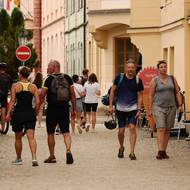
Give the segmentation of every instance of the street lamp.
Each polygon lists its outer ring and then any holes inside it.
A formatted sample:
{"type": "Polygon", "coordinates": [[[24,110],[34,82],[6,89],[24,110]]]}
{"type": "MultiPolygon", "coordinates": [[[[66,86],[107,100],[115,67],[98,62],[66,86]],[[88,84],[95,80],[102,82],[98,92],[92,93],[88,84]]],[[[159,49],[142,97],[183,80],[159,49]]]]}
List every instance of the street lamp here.
{"type": "Polygon", "coordinates": [[[27,30],[23,29],[20,33],[18,37],[18,41],[20,46],[26,45],[27,44],[27,40],[28,32],[27,30]]]}

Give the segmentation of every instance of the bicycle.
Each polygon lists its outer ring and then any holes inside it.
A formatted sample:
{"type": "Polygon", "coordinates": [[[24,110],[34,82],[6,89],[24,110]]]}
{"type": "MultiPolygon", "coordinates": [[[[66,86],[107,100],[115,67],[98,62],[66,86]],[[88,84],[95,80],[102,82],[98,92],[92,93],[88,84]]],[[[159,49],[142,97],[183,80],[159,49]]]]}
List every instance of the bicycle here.
{"type": "MultiPolygon", "coordinates": [[[[5,124],[4,130],[2,130],[4,131],[0,130],[0,134],[5,135],[8,133],[10,125],[11,125],[11,120],[10,122],[6,121],[5,124]]],[[[26,130],[24,129],[22,133],[22,137],[23,136],[26,134],[26,130]]],[[[1,115],[2,111],[1,113],[1,108],[0,109],[0,126],[1,124],[1,115]]],[[[8,102],[7,104],[7,106],[6,111],[8,107],[8,102]]],[[[9,98],[8,96],[8,100],[9,102],[9,98]]],[[[0,106],[1,107],[1,105],[0,106]]]]}
{"type": "MultiPolygon", "coordinates": [[[[10,123],[11,122],[7,122],[6,120],[5,125],[3,132],[1,128],[0,132],[2,135],[6,135],[9,129],[10,123]]],[[[0,108],[0,110],[0,123],[1,121],[1,115],[2,113],[0,108]]]]}

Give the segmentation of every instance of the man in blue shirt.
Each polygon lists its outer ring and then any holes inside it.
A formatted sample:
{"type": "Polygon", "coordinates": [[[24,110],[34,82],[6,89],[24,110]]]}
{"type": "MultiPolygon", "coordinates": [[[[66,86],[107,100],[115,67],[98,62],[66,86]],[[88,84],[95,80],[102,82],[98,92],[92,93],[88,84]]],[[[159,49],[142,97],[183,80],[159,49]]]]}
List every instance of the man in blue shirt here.
{"type": "Polygon", "coordinates": [[[136,140],[137,136],[136,131],[136,125],[137,119],[140,115],[141,110],[142,106],[142,97],[144,88],[143,85],[142,80],[136,76],[136,70],[137,66],[135,62],[131,59],[130,58],[125,65],[125,73],[119,75],[115,78],[114,83],[111,90],[110,96],[110,100],[109,109],[110,113],[113,113],[113,105],[114,95],[116,98],[116,114],[118,121],[119,126],[118,137],[119,142],[120,146],[118,155],[119,159],[124,157],[124,141],[125,127],[128,125],[130,133],[130,151],[129,158],[132,160],[136,160],[136,157],[134,152],[135,148],[136,140]]]}

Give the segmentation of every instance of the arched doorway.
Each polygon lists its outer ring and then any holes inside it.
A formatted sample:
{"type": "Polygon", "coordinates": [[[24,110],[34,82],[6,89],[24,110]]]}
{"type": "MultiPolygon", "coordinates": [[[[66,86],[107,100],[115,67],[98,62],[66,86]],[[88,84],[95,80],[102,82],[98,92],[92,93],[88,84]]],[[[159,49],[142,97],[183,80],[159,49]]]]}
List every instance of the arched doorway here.
{"type": "Polygon", "coordinates": [[[137,47],[133,44],[131,43],[131,39],[128,37],[120,38],[115,38],[115,75],[116,75],[124,71],[124,65],[129,58],[130,60],[130,58],[136,61],[138,67],[137,68],[137,74],[142,68],[142,55],[139,51],[137,47]]]}

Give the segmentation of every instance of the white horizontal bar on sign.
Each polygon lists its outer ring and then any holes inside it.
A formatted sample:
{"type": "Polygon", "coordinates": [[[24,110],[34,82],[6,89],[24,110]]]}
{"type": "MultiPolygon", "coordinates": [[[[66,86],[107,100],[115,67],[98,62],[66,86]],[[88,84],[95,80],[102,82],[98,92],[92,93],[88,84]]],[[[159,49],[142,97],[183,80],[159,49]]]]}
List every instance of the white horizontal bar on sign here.
{"type": "Polygon", "coordinates": [[[28,52],[19,52],[16,54],[21,55],[30,55],[30,53],[28,52]]]}

